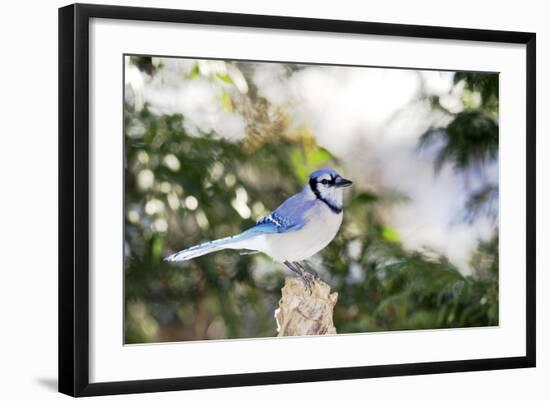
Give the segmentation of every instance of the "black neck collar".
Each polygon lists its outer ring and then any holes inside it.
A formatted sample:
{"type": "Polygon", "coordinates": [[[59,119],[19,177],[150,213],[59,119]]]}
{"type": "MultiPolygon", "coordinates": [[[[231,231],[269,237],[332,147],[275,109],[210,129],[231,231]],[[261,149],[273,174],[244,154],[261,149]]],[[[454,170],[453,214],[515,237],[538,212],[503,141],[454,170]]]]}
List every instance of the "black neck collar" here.
{"type": "Polygon", "coordinates": [[[317,199],[321,201],[327,205],[331,211],[337,214],[341,213],[343,209],[342,208],[335,205],[328,200],[322,197],[320,192],[317,187],[317,183],[315,179],[310,179],[309,181],[309,185],[312,191],[315,195],[317,199]]]}

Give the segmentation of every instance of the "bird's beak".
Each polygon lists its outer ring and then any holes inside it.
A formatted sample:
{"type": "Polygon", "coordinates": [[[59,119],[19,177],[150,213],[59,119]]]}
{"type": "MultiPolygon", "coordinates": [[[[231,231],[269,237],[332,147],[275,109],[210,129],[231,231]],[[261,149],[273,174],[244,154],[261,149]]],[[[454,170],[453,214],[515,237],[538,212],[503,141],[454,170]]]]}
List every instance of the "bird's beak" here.
{"type": "Polygon", "coordinates": [[[339,176],[338,176],[335,181],[335,185],[338,187],[345,187],[350,186],[352,185],[352,181],[339,176]]]}

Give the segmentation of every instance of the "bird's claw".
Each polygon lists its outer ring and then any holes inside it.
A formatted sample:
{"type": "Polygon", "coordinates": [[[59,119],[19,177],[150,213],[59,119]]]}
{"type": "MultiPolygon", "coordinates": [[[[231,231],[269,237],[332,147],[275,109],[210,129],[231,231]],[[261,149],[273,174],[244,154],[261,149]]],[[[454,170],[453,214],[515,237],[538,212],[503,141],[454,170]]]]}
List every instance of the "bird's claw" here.
{"type": "Polygon", "coordinates": [[[299,270],[304,274],[308,274],[312,275],[315,279],[319,280],[320,278],[319,274],[314,270],[306,263],[307,268],[302,265],[302,263],[296,262],[293,263],[299,268],[299,270]]]}
{"type": "Polygon", "coordinates": [[[303,282],[305,288],[309,293],[311,296],[312,292],[312,283],[318,278],[312,274],[308,272],[303,272],[300,276],[303,282]]]}
{"type": "Polygon", "coordinates": [[[309,273],[317,280],[321,279],[320,278],[319,274],[314,270],[311,270],[309,273]]]}
{"type": "Polygon", "coordinates": [[[312,284],[315,280],[319,280],[319,275],[315,272],[310,272],[305,269],[300,263],[296,262],[291,262],[285,261],[284,264],[298,276],[302,281],[306,289],[311,296],[312,292],[312,284]]]}

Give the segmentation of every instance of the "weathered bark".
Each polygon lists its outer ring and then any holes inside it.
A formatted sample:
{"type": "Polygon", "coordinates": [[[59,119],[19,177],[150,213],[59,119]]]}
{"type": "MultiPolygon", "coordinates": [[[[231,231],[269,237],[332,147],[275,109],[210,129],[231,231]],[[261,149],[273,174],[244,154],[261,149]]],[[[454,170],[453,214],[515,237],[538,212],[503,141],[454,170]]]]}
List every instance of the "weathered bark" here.
{"type": "Polygon", "coordinates": [[[277,322],[278,336],[294,336],[311,335],[336,334],[336,329],[333,323],[333,309],[339,294],[330,292],[330,286],[319,279],[312,280],[310,287],[311,293],[300,278],[287,278],[282,291],[282,297],[279,302],[279,307],[275,312],[275,318],[277,322]]]}

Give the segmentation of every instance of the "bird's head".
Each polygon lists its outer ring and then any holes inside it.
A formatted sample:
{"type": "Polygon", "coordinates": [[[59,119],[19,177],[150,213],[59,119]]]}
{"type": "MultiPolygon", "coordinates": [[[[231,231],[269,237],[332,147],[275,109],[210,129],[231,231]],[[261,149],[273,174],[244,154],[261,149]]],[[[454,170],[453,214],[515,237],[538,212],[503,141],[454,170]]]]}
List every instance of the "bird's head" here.
{"type": "Polygon", "coordinates": [[[334,169],[319,169],[310,174],[309,179],[309,187],[315,196],[320,200],[326,203],[333,211],[338,213],[342,211],[343,197],[343,188],[352,185],[352,181],[341,177],[334,169]]]}

